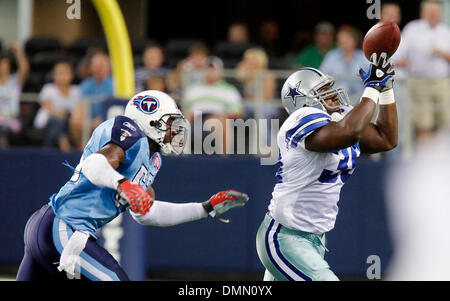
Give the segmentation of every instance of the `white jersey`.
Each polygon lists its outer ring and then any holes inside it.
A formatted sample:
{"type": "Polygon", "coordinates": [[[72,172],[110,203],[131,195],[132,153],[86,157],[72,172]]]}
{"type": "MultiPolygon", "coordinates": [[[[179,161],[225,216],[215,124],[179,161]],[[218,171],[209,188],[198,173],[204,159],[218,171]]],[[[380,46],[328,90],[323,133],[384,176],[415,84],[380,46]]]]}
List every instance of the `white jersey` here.
{"type": "Polygon", "coordinates": [[[279,151],[279,162],[280,166],[276,174],[277,182],[274,188],[269,208],[271,216],[282,225],[289,228],[318,234],[330,231],[334,226],[338,210],[337,204],[339,200],[341,188],[353,171],[360,153],[359,142],[351,147],[330,153],[322,153],[309,151],[305,147],[305,138],[315,130],[325,125],[331,121],[330,115],[323,111],[312,107],[303,107],[292,113],[279,130],[277,140],[279,151]]]}

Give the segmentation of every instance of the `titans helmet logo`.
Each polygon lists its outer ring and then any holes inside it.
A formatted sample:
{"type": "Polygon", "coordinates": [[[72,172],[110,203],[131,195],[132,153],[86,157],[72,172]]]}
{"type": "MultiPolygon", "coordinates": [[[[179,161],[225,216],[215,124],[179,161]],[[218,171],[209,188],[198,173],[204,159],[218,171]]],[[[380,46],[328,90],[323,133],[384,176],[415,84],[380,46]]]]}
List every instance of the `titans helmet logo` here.
{"type": "Polygon", "coordinates": [[[147,95],[143,96],[138,96],[134,99],[133,100],[133,105],[141,111],[146,114],[152,114],[156,112],[159,108],[159,101],[154,97],[147,95]]]}

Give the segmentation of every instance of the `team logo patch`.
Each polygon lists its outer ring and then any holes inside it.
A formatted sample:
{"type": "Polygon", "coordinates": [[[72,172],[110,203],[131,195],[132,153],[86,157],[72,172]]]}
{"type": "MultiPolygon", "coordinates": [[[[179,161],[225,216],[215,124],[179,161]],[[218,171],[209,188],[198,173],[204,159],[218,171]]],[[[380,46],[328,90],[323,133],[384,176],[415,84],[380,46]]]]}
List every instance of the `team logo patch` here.
{"type": "Polygon", "coordinates": [[[156,112],[159,108],[160,105],[158,100],[154,97],[147,95],[143,96],[138,96],[134,99],[133,100],[133,105],[137,108],[144,113],[148,114],[152,114],[156,112]]]}
{"type": "Polygon", "coordinates": [[[159,170],[161,165],[161,159],[158,153],[156,153],[153,159],[153,167],[155,170],[159,170]]]}
{"type": "Polygon", "coordinates": [[[121,129],[121,132],[120,141],[124,141],[127,137],[131,137],[132,136],[130,132],[124,129],[121,129]]]}

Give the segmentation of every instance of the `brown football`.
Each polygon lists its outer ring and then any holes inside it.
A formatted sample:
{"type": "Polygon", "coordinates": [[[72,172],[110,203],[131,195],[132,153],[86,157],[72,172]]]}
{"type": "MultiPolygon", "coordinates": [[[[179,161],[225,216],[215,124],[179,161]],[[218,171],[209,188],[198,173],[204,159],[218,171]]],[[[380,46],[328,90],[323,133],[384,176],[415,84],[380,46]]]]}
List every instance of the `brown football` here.
{"type": "Polygon", "coordinates": [[[363,50],[365,55],[368,60],[374,52],[379,56],[382,52],[386,52],[389,57],[393,55],[397,49],[400,43],[401,38],[401,34],[398,25],[392,22],[387,21],[385,22],[380,22],[373,26],[366,34],[363,41],[363,50]]]}

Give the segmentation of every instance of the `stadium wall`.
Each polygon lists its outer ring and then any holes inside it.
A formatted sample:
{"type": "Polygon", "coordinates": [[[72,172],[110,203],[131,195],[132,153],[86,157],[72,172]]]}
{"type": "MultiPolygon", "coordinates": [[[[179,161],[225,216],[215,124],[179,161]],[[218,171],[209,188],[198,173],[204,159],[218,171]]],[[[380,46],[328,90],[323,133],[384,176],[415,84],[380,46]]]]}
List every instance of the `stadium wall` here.
{"type": "MultiPolygon", "coordinates": [[[[246,207],[231,210],[226,216],[232,220],[228,225],[212,219],[206,219],[166,228],[144,227],[137,224],[126,214],[103,231],[100,241],[118,257],[124,268],[133,280],[145,280],[148,270],[174,270],[246,273],[263,273],[263,268],[258,259],[255,247],[255,234],[267,209],[275,179],[276,166],[263,166],[258,157],[244,156],[194,156],[164,157],[162,167],[154,183],[157,199],[172,202],[201,202],[219,190],[232,188],[249,193],[250,201],[246,207]]],[[[389,261],[391,249],[384,203],[383,177],[388,163],[384,160],[376,161],[363,157],[359,161],[353,176],[349,179],[341,194],[340,209],[335,228],[327,235],[328,251],[326,257],[331,267],[339,277],[354,277],[365,278],[367,269],[370,265],[366,259],[372,254],[380,257],[382,274],[389,261]]],[[[72,175],[72,171],[61,164],[66,160],[73,166],[77,165],[81,153],[62,153],[58,151],[37,149],[14,149],[0,151],[0,246],[0,265],[19,265],[23,254],[23,230],[29,215],[48,201],[48,197],[59,189],[72,175]]]]}

